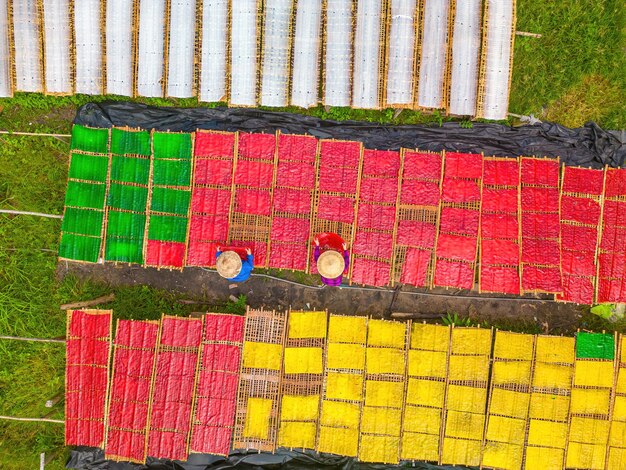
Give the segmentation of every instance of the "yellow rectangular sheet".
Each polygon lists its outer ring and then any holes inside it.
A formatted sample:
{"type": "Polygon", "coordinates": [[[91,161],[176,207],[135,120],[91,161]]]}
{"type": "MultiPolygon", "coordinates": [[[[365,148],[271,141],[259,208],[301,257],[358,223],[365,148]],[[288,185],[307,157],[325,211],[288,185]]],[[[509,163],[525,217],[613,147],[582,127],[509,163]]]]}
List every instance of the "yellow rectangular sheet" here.
{"type": "Polygon", "coordinates": [[[328,331],[328,341],[338,343],[358,343],[365,344],[367,332],[367,317],[346,316],[330,315],[328,331]]]}
{"type": "Polygon", "coordinates": [[[358,429],[335,428],[335,427],[320,426],[319,435],[318,451],[321,452],[330,453],[352,457],[357,457],[358,441],[358,429]]]}
{"type": "Polygon", "coordinates": [[[609,443],[611,446],[618,447],[626,448],[626,423],[618,421],[613,421],[610,426],[610,436],[609,443]]]}
{"type": "Polygon", "coordinates": [[[568,445],[566,460],[566,466],[569,468],[573,468],[597,470],[605,469],[606,446],[597,444],[585,444],[574,442],[570,442],[568,445]]]}
{"type": "Polygon", "coordinates": [[[554,470],[560,470],[563,468],[564,450],[555,448],[537,447],[526,447],[526,456],[525,460],[526,464],[526,468],[531,469],[554,470]]]}
{"type": "Polygon", "coordinates": [[[626,368],[619,368],[618,371],[618,376],[616,384],[616,393],[626,394],[626,368]]]}
{"type": "Polygon", "coordinates": [[[482,440],[485,417],[483,414],[478,414],[453,411],[448,411],[446,421],[445,436],[466,439],[482,440]]]}
{"type": "Polygon", "coordinates": [[[444,438],[442,456],[442,463],[447,464],[453,464],[451,463],[470,466],[480,466],[482,445],[482,441],[478,440],[470,440],[450,438],[444,438]]]}
{"type": "Polygon", "coordinates": [[[465,381],[486,382],[489,374],[489,356],[450,356],[449,361],[449,368],[448,379],[451,381],[465,381]]]}
{"type": "Polygon", "coordinates": [[[362,411],[360,433],[377,434],[400,437],[402,417],[400,409],[395,409],[365,406],[362,411]]]}
{"type": "Polygon", "coordinates": [[[537,336],[536,343],[536,349],[535,360],[539,362],[573,364],[575,356],[575,339],[571,337],[545,336],[537,336]]]}
{"type": "Polygon", "coordinates": [[[609,414],[609,405],[611,392],[610,389],[582,389],[574,388],[571,392],[570,414],[609,414]]]}
{"type": "Polygon", "coordinates": [[[447,356],[446,352],[432,351],[408,350],[408,376],[445,378],[447,370],[446,371],[447,356]]]}
{"type": "Polygon", "coordinates": [[[327,313],[324,311],[309,311],[305,312],[301,311],[291,311],[289,315],[288,334],[288,338],[292,339],[311,338],[318,338],[322,339],[326,337],[327,323],[327,313]]]}
{"type": "Polygon", "coordinates": [[[530,445],[556,447],[563,449],[565,449],[568,427],[566,422],[557,422],[534,419],[530,419],[529,425],[528,444],[530,445]]]}
{"type": "Polygon", "coordinates": [[[622,396],[615,396],[614,402],[613,415],[613,420],[626,421],[626,397],[622,396]]]}
{"type": "Polygon", "coordinates": [[[443,382],[409,378],[408,383],[406,399],[407,404],[419,405],[442,408],[443,406],[445,393],[445,383],[443,382]]]}
{"type": "Polygon", "coordinates": [[[291,448],[315,449],[317,426],[315,423],[307,422],[287,422],[283,421],[280,426],[278,442],[279,442],[279,446],[291,448]]]}
{"type": "Polygon", "coordinates": [[[362,399],[363,391],[363,377],[359,375],[347,373],[342,373],[328,372],[326,378],[326,387],[325,396],[329,399],[334,399],[355,401],[359,401],[362,399]]]}
{"type": "Polygon", "coordinates": [[[243,432],[243,436],[248,438],[267,439],[269,434],[269,423],[273,404],[273,400],[261,398],[249,398],[247,402],[246,413],[243,432]]]}
{"type": "Polygon", "coordinates": [[[362,435],[359,449],[359,460],[365,462],[373,462],[389,464],[395,464],[399,462],[400,437],[362,435]]]}
{"type": "Polygon", "coordinates": [[[532,385],[535,387],[544,388],[551,388],[570,389],[573,370],[573,368],[569,366],[543,363],[536,363],[534,372],[532,385]]]}
{"type": "Polygon", "coordinates": [[[612,361],[578,360],[575,362],[574,385],[579,386],[585,386],[613,388],[614,370],[614,365],[612,361]]]}
{"type": "Polygon", "coordinates": [[[441,418],[442,410],[438,408],[418,407],[419,406],[406,405],[404,412],[403,428],[405,432],[416,432],[428,434],[439,434],[441,426],[441,418]]]}
{"type": "Polygon", "coordinates": [[[497,331],[495,337],[494,352],[493,354],[494,358],[505,359],[509,359],[532,360],[533,352],[533,335],[524,334],[500,331],[497,331]]]}
{"type": "Polygon", "coordinates": [[[418,323],[413,323],[411,329],[411,338],[410,345],[411,349],[415,349],[435,351],[445,352],[448,350],[450,339],[450,327],[446,326],[418,323]]]}
{"type": "Polygon", "coordinates": [[[333,401],[323,401],[322,406],[322,410],[320,423],[325,426],[346,427],[358,430],[360,415],[360,406],[357,404],[333,401]]]}
{"type": "Polygon", "coordinates": [[[319,395],[304,396],[282,395],[281,412],[281,421],[312,421],[317,419],[319,411],[319,395]]]}
{"type": "Polygon", "coordinates": [[[568,417],[570,398],[569,396],[539,393],[532,393],[530,401],[530,417],[555,421],[566,421],[568,417]]]}
{"type": "Polygon", "coordinates": [[[496,388],[492,390],[490,409],[490,413],[494,414],[525,419],[527,417],[530,397],[529,393],[520,392],[496,388]]]}
{"type": "Polygon", "coordinates": [[[366,380],[365,391],[365,404],[368,406],[374,406],[394,408],[401,408],[404,389],[404,383],[400,382],[366,380]]]}
{"type": "Polygon", "coordinates": [[[326,369],[339,369],[364,370],[365,366],[365,346],[360,344],[338,343],[329,343],[327,346],[327,358],[326,369]]]}
{"type": "Polygon", "coordinates": [[[608,462],[607,469],[621,469],[626,468],[626,448],[617,448],[611,447],[609,450],[608,462]]]}
{"type": "Polygon", "coordinates": [[[523,446],[508,443],[496,442],[487,442],[483,451],[482,466],[510,470],[517,470],[521,468],[522,464],[523,450],[523,446]]]}
{"type": "Polygon", "coordinates": [[[487,399],[487,389],[450,384],[448,388],[446,406],[447,410],[464,411],[474,413],[484,413],[487,399]]]}
{"type": "Polygon", "coordinates": [[[463,354],[484,355],[489,356],[491,353],[491,330],[478,328],[461,328],[457,327],[452,329],[451,351],[452,354],[463,354]]]}
{"type": "Polygon", "coordinates": [[[405,363],[405,354],[403,350],[383,348],[377,348],[368,346],[366,352],[366,372],[369,374],[389,374],[404,375],[405,363]]]}
{"type": "Polygon", "coordinates": [[[497,385],[509,384],[522,385],[527,385],[530,383],[531,369],[531,361],[496,361],[493,365],[492,378],[493,382],[497,385]]]}
{"type": "Polygon", "coordinates": [[[321,374],[323,371],[323,352],[321,348],[317,347],[286,347],[284,351],[284,374],[321,374]]]}
{"type": "Polygon", "coordinates": [[[404,432],[402,439],[401,458],[404,460],[415,460],[438,461],[439,457],[439,434],[433,435],[408,432],[404,432]]]}
{"type": "Polygon", "coordinates": [[[243,350],[243,368],[251,368],[275,370],[279,371],[281,368],[283,345],[247,341],[244,341],[243,350]]]}
{"type": "Polygon", "coordinates": [[[517,444],[521,446],[524,444],[525,435],[526,421],[522,419],[513,418],[491,415],[488,420],[486,436],[486,440],[496,442],[517,444]]]}
{"type": "Polygon", "coordinates": [[[570,422],[569,442],[587,443],[600,444],[604,445],[608,442],[609,430],[609,421],[584,417],[572,416],[570,422]]]}
{"type": "Polygon", "coordinates": [[[372,346],[387,347],[399,349],[405,349],[407,332],[407,327],[405,322],[395,322],[383,320],[376,320],[370,319],[368,323],[368,330],[367,345],[372,346]]]}

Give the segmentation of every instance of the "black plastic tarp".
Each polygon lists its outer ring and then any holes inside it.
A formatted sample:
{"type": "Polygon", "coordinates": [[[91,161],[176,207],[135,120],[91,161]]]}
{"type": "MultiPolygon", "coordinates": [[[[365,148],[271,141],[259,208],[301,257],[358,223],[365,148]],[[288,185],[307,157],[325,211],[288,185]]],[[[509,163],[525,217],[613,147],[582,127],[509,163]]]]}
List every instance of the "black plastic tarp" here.
{"type": "Polygon", "coordinates": [[[293,470],[309,470],[314,469],[337,470],[373,470],[411,468],[419,470],[460,470],[474,468],[461,466],[439,466],[421,462],[409,462],[399,465],[369,464],[358,462],[353,458],[324,454],[318,454],[314,452],[280,451],[273,454],[267,453],[233,453],[227,458],[213,456],[205,454],[190,454],[188,462],[182,462],[148,458],[146,465],[124,462],[115,462],[105,459],[101,449],[86,447],[78,447],[72,450],[66,468],[85,470],[222,470],[234,468],[244,470],[272,470],[276,469],[293,470]]]}
{"type": "Polygon", "coordinates": [[[615,136],[592,123],[587,123],[583,128],[571,129],[552,123],[543,123],[513,127],[487,123],[474,123],[471,127],[455,122],[447,122],[440,125],[406,125],[398,126],[366,122],[324,120],[309,116],[280,112],[269,112],[252,109],[155,107],[139,103],[112,101],[107,101],[100,103],[88,103],[80,108],[74,122],[85,126],[98,127],[126,126],[147,129],[193,132],[197,129],[273,133],[278,130],[284,133],[299,134],[309,134],[319,138],[330,138],[362,141],[366,148],[385,150],[396,150],[403,148],[437,151],[443,150],[470,153],[483,153],[488,156],[516,157],[521,156],[558,157],[567,165],[601,168],[606,165],[613,167],[622,167],[626,154],[626,145],[615,136]]]}

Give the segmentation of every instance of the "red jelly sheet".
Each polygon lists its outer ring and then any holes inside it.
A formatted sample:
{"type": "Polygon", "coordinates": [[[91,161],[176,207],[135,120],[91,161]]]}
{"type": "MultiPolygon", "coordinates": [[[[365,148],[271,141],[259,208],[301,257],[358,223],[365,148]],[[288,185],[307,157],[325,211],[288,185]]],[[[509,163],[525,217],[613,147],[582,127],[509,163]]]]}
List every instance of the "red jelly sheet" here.
{"type": "Polygon", "coordinates": [[[213,242],[207,242],[190,239],[188,246],[187,263],[188,266],[214,266],[216,261],[216,255],[217,247],[221,243],[213,242]]]}
{"type": "Polygon", "coordinates": [[[354,223],[354,210],[355,202],[353,198],[344,197],[319,194],[318,218],[326,220],[348,223],[354,223]]]}
{"type": "Polygon", "coordinates": [[[317,150],[317,139],[312,136],[288,134],[280,134],[278,138],[278,157],[279,161],[287,160],[295,162],[300,162],[315,163],[315,159],[317,150]]]}
{"type": "Polygon", "coordinates": [[[240,157],[247,159],[265,160],[270,162],[274,160],[275,150],[275,134],[257,134],[239,133],[238,146],[238,152],[240,157]]]}
{"type": "Polygon", "coordinates": [[[259,188],[271,188],[273,180],[274,165],[272,161],[268,162],[251,161],[247,160],[239,159],[237,163],[234,180],[237,185],[259,188]]]}
{"type": "Polygon", "coordinates": [[[605,197],[613,197],[626,195],[626,169],[620,169],[608,168],[606,171],[605,194],[605,197]]]}
{"type": "Polygon", "coordinates": [[[311,208],[311,195],[309,190],[305,190],[286,188],[275,188],[273,202],[275,212],[279,212],[295,214],[310,214],[311,208]]]}
{"type": "Polygon", "coordinates": [[[360,202],[358,210],[358,224],[359,228],[364,228],[376,230],[388,230],[395,224],[396,210],[396,206],[385,206],[360,202]]]}
{"type": "Polygon", "coordinates": [[[443,184],[442,199],[445,202],[460,203],[473,202],[477,202],[481,200],[481,191],[478,181],[463,179],[448,179],[444,178],[443,184]]]}
{"type": "Polygon", "coordinates": [[[441,179],[442,160],[442,156],[438,153],[405,151],[404,156],[403,178],[406,180],[408,178],[413,178],[426,179],[438,181],[441,179]]]}
{"type": "Polygon", "coordinates": [[[522,277],[522,286],[524,291],[534,291],[554,293],[558,293],[562,291],[561,273],[559,267],[540,267],[529,265],[523,266],[522,277]]]}
{"type": "Polygon", "coordinates": [[[319,179],[318,184],[321,191],[355,194],[357,189],[358,177],[358,168],[352,168],[342,167],[338,168],[327,165],[321,165],[319,171],[319,179]]]}
{"type": "Polygon", "coordinates": [[[450,207],[443,207],[441,211],[440,226],[439,228],[440,232],[447,232],[466,235],[476,237],[478,234],[480,215],[479,211],[475,210],[450,207]]]}
{"type": "Polygon", "coordinates": [[[495,265],[493,264],[515,266],[519,265],[519,247],[517,240],[509,239],[489,239],[485,238],[481,240],[481,263],[487,265],[495,265]]]}
{"type": "Polygon", "coordinates": [[[563,295],[557,296],[557,299],[572,302],[590,305],[593,304],[594,292],[594,286],[591,278],[585,277],[572,276],[564,274],[563,277],[563,295]]]}
{"type": "Polygon", "coordinates": [[[588,194],[598,196],[602,195],[604,172],[600,170],[596,170],[584,168],[570,167],[565,167],[563,173],[562,192],[588,194]]]}
{"type": "Polygon", "coordinates": [[[65,415],[66,419],[65,434],[66,445],[84,445],[98,447],[103,445],[105,432],[104,425],[106,398],[108,385],[109,355],[111,332],[111,314],[92,313],[88,311],[77,310],[71,312],[68,318],[66,352],[66,394],[65,415]]]}
{"type": "Polygon", "coordinates": [[[195,162],[194,175],[194,183],[197,185],[210,185],[208,184],[226,186],[232,184],[233,172],[233,161],[232,154],[228,160],[222,160],[197,158],[195,162]]]}
{"type": "Polygon", "coordinates": [[[481,217],[481,236],[484,238],[493,238],[518,239],[518,220],[517,215],[501,214],[491,214],[483,213],[481,217]]]}
{"type": "Polygon", "coordinates": [[[439,204],[440,196],[439,182],[404,179],[402,185],[400,199],[401,204],[432,206],[436,206],[439,204]]]}
{"type": "Polygon", "coordinates": [[[396,151],[388,151],[365,149],[363,153],[363,176],[377,176],[393,178],[397,179],[400,166],[400,154],[396,151]]]}
{"type": "Polygon", "coordinates": [[[392,233],[382,233],[357,231],[352,249],[353,253],[356,255],[362,255],[374,257],[390,259],[392,254],[393,238],[392,233]]]}
{"type": "Polygon", "coordinates": [[[608,279],[600,277],[598,280],[598,288],[597,303],[610,302],[623,302],[626,298],[626,283],[623,278],[615,279],[608,279]]]}
{"type": "Polygon", "coordinates": [[[512,189],[495,189],[483,188],[482,201],[481,210],[485,212],[502,212],[516,214],[518,206],[518,190],[514,188],[512,189]]]}
{"type": "Polygon", "coordinates": [[[581,223],[589,225],[597,226],[600,218],[601,208],[600,203],[588,198],[573,197],[564,195],[561,195],[561,220],[567,220],[581,223]]]}
{"type": "Polygon", "coordinates": [[[397,178],[382,178],[372,177],[366,178],[362,178],[359,194],[360,201],[376,203],[382,203],[395,204],[397,199],[398,186],[398,182],[397,178]]]}
{"type": "Polygon", "coordinates": [[[426,284],[428,269],[432,256],[432,250],[424,250],[416,248],[408,248],[404,264],[402,268],[402,272],[400,282],[419,287],[427,286],[426,284]]]}
{"type": "Polygon", "coordinates": [[[206,314],[205,319],[204,340],[202,349],[201,368],[198,379],[197,398],[191,440],[191,448],[193,452],[227,455],[230,451],[232,430],[234,425],[241,350],[241,345],[243,340],[244,318],[240,316],[206,314]]]}
{"type": "Polygon", "coordinates": [[[359,284],[365,284],[375,286],[384,286],[388,284],[390,280],[390,264],[391,263],[360,258],[353,261],[354,265],[351,280],[359,284]]]}
{"type": "Polygon", "coordinates": [[[267,242],[252,241],[236,240],[231,240],[228,246],[237,247],[247,247],[251,249],[254,257],[254,266],[264,266],[267,255],[267,242]]]}
{"type": "Polygon", "coordinates": [[[190,240],[217,241],[223,241],[227,239],[228,233],[228,215],[192,215],[190,221],[190,240]]]}
{"type": "Polygon", "coordinates": [[[561,265],[563,273],[588,277],[595,277],[596,273],[595,258],[595,253],[590,251],[580,251],[562,250],[561,255],[561,265]]]}
{"type": "Polygon", "coordinates": [[[472,265],[468,263],[460,261],[450,261],[441,259],[437,259],[435,268],[434,283],[435,285],[443,287],[450,287],[461,288],[471,290],[474,284],[474,269],[472,265]]]}
{"type": "Polygon", "coordinates": [[[529,238],[540,238],[545,239],[547,238],[558,239],[560,234],[560,220],[557,213],[523,213],[521,218],[522,228],[522,240],[529,238]]]}
{"type": "Polygon", "coordinates": [[[495,160],[485,159],[483,163],[483,185],[488,186],[519,186],[519,165],[517,161],[513,159],[509,160],[495,160]]]}
{"type": "Polygon", "coordinates": [[[321,140],[320,145],[320,157],[321,167],[329,166],[334,167],[342,167],[358,168],[361,151],[361,145],[359,142],[343,141],[321,140]]]}
{"type": "Polygon", "coordinates": [[[238,188],[235,193],[235,204],[234,211],[249,214],[267,216],[271,216],[271,196],[268,190],[238,188]]]}
{"type": "Polygon", "coordinates": [[[466,237],[444,233],[440,233],[438,237],[436,252],[438,258],[444,258],[452,260],[457,260],[464,261],[468,263],[472,263],[476,260],[477,238],[473,237],[466,237]]]}
{"type": "Polygon", "coordinates": [[[516,267],[508,267],[483,265],[485,266],[481,266],[480,276],[480,286],[481,292],[495,292],[509,294],[520,294],[520,282],[518,270],[516,267]]]}
{"type": "Polygon", "coordinates": [[[560,166],[558,160],[552,159],[544,159],[522,158],[521,165],[521,180],[523,184],[542,186],[549,186],[557,188],[559,184],[559,170],[560,166]]]}
{"type": "Polygon", "coordinates": [[[273,240],[288,242],[304,242],[308,241],[309,235],[310,219],[274,217],[271,230],[271,239],[273,240]]]}
{"type": "Polygon", "coordinates": [[[109,410],[107,442],[105,450],[105,456],[141,462],[145,460],[145,447],[152,372],[159,326],[155,323],[125,320],[119,320],[115,343],[116,345],[109,410]]]}
{"type": "Polygon", "coordinates": [[[307,189],[313,189],[315,185],[315,181],[316,177],[315,172],[315,167],[311,164],[301,162],[285,161],[279,161],[277,167],[276,186],[282,186],[307,189]]]}
{"type": "Polygon", "coordinates": [[[269,262],[269,267],[273,268],[284,269],[300,270],[304,271],[306,269],[307,249],[308,244],[306,243],[296,244],[289,242],[272,241],[269,262]]]}
{"type": "Polygon", "coordinates": [[[430,223],[415,221],[400,221],[398,225],[397,244],[431,249],[434,247],[436,234],[436,226],[430,223]]]}
{"type": "Polygon", "coordinates": [[[195,136],[194,149],[194,153],[196,157],[229,157],[233,155],[235,142],[236,133],[218,133],[214,132],[198,131],[195,136]]]}
{"type": "Polygon", "coordinates": [[[457,178],[480,179],[483,173],[483,159],[481,154],[465,154],[461,153],[447,152],[445,158],[444,180],[450,178],[457,178]]]}
{"type": "Polygon", "coordinates": [[[179,268],[183,267],[186,246],[185,243],[177,242],[169,242],[153,240],[148,240],[146,254],[146,264],[150,266],[171,267],[179,268]]]}
{"type": "Polygon", "coordinates": [[[558,188],[546,187],[522,187],[521,192],[521,207],[523,212],[550,213],[559,213],[559,192],[558,188]]]}
{"type": "Polygon", "coordinates": [[[148,455],[159,458],[166,458],[182,460],[187,460],[187,437],[189,433],[193,394],[198,356],[198,351],[193,351],[200,346],[202,324],[201,320],[165,317],[162,324],[161,337],[161,345],[170,348],[163,340],[171,344],[184,344],[186,349],[178,350],[160,350],[157,355],[155,383],[152,398],[152,413],[150,419],[150,429],[148,439],[148,455]],[[192,325],[182,325],[187,321],[192,325]]]}
{"type": "Polygon", "coordinates": [[[219,215],[225,216],[227,219],[230,206],[231,193],[230,189],[221,189],[198,187],[194,187],[192,195],[191,207],[193,213],[197,213],[219,215]]]}

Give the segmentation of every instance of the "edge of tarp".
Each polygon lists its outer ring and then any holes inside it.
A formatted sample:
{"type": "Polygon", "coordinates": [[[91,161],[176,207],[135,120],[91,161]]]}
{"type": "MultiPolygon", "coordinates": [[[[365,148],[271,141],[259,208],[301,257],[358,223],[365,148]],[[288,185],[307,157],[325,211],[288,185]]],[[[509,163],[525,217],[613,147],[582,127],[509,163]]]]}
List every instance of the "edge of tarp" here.
{"type": "Polygon", "coordinates": [[[487,156],[509,157],[530,156],[557,158],[566,165],[596,168],[609,167],[622,167],[626,158],[626,145],[615,134],[601,128],[593,122],[588,122],[582,127],[573,129],[549,122],[514,127],[489,123],[472,123],[471,127],[457,122],[447,122],[440,125],[391,125],[367,122],[323,120],[315,117],[284,112],[273,112],[242,108],[187,108],[159,107],[124,101],[106,101],[99,103],[87,103],[78,110],[74,123],[86,126],[104,128],[129,126],[149,130],[193,132],[198,129],[226,131],[273,133],[279,130],[284,133],[313,135],[318,138],[361,141],[366,148],[383,150],[416,149],[427,151],[451,151],[465,153],[482,153],[487,156]]]}
{"type": "Polygon", "coordinates": [[[127,462],[116,462],[104,459],[104,454],[102,450],[97,448],[80,446],[72,450],[65,468],[85,470],[220,470],[233,468],[266,470],[278,468],[288,470],[330,469],[343,470],[368,470],[409,468],[419,470],[453,470],[473,469],[476,467],[454,466],[438,466],[423,462],[408,462],[398,465],[370,464],[357,461],[353,458],[326,454],[319,454],[312,451],[297,451],[279,450],[274,453],[233,453],[227,458],[204,454],[190,454],[187,462],[148,458],[146,464],[135,464],[127,462]]]}

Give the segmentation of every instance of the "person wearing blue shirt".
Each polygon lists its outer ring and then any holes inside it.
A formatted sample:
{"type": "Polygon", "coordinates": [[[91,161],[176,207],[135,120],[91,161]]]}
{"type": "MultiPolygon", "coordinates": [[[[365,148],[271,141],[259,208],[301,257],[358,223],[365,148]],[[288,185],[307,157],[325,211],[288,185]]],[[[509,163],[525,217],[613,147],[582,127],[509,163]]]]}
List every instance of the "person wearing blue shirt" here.
{"type": "MultiPolygon", "coordinates": [[[[250,248],[246,248],[246,252],[247,256],[245,260],[241,260],[241,264],[239,270],[235,269],[233,272],[234,276],[230,277],[226,277],[227,280],[234,282],[243,282],[249,279],[251,273],[254,267],[254,256],[253,256],[250,248]]],[[[222,254],[221,247],[217,246],[216,261],[222,254]]]]}

